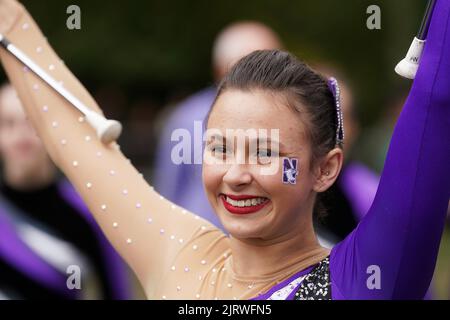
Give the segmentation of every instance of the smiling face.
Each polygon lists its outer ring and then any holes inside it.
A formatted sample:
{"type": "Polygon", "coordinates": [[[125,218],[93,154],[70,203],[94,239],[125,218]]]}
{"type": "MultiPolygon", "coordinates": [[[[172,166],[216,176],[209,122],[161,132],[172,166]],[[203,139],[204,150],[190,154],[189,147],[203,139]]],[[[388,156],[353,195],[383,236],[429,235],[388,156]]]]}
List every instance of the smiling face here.
{"type": "MultiPolygon", "coordinates": [[[[209,117],[208,129],[223,133],[223,138],[211,137],[206,140],[205,158],[214,159],[218,161],[204,161],[203,170],[203,180],[208,199],[225,227],[233,237],[243,239],[261,239],[268,240],[299,232],[306,224],[310,224],[315,195],[313,187],[316,180],[310,166],[311,150],[303,123],[299,115],[287,106],[287,101],[282,95],[260,90],[247,90],[227,89],[219,96],[209,117]],[[278,130],[278,137],[263,147],[263,144],[256,144],[257,148],[252,149],[252,139],[246,139],[244,144],[237,143],[238,137],[226,134],[227,130],[238,130],[253,130],[266,129],[269,134],[273,128],[278,130]],[[298,158],[296,184],[286,184],[282,182],[282,157],[298,158]],[[275,172],[265,171],[270,166],[276,168],[275,172]],[[226,156],[228,161],[221,161],[226,156]],[[280,143],[273,143],[276,139],[280,143]],[[258,159],[252,162],[252,158],[258,159]]],[[[264,139],[260,136],[260,143],[264,139]]]]}

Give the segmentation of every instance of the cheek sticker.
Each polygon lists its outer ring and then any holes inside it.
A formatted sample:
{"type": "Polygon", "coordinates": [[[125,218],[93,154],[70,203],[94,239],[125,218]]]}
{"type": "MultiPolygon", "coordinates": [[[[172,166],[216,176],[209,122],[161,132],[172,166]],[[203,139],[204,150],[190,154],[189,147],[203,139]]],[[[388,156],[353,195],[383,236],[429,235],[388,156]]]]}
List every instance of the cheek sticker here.
{"type": "Polygon", "coordinates": [[[296,184],[296,181],[298,172],[297,167],[298,163],[298,159],[297,158],[293,158],[283,157],[282,160],[283,164],[282,177],[282,182],[285,184],[296,184]]]}

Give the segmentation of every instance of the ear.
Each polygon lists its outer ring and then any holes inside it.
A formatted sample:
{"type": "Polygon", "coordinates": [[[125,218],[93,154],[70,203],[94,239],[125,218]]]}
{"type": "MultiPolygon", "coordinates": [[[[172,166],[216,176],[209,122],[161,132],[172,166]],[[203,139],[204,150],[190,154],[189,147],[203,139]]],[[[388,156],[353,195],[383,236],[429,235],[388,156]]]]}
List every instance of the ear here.
{"type": "Polygon", "coordinates": [[[333,185],[333,184],[337,179],[342,167],[343,163],[343,150],[339,148],[334,148],[325,156],[321,159],[319,164],[315,170],[315,181],[312,189],[316,192],[323,192],[333,185]]]}

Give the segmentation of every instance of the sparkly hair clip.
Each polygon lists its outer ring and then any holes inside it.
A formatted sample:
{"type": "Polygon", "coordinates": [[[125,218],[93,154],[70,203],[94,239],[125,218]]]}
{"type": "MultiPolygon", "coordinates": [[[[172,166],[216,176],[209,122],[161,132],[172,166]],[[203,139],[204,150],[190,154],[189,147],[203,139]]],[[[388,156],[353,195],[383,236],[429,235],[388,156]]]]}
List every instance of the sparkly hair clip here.
{"type": "Polygon", "coordinates": [[[341,106],[341,104],[340,89],[337,81],[334,77],[330,77],[328,80],[328,86],[333,95],[336,109],[337,117],[336,143],[338,145],[342,146],[344,139],[343,117],[341,106]]]}

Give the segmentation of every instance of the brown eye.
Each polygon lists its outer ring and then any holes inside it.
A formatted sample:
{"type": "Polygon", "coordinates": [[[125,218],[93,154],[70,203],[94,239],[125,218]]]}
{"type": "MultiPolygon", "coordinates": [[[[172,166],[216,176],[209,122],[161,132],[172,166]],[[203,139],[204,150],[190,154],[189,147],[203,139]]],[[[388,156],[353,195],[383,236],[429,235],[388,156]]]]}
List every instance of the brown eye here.
{"type": "Polygon", "coordinates": [[[218,157],[223,159],[225,158],[228,151],[226,147],[227,146],[221,145],[216,145],[214,146],[209,146],[208,148],[210,152],[211,152],[213,156],[218,157]]]}
{"type": "Polygon", "coordinates": [[[258,150],[257,152],[257,156],[260,157],[271,157],[272,155],[272,154],[271,150],[258,150]]]}
{"type": "Polygon", "coordinates": [[[216,147],[212,147],[212,152],[215,153],[226,153],[226,147],[224,146],[214,146],[216,147]]]}
{"type": "Polygon", "coordinates": [[[257,156],[260,158],[267,158],[278,157],[278,153],[275,151],[268,149],[258,149],[257,152],[257,156]]]}

